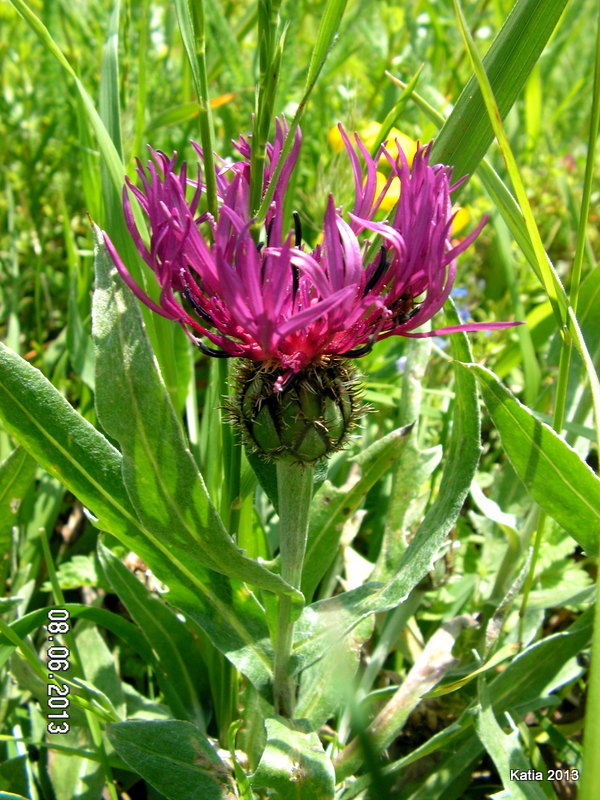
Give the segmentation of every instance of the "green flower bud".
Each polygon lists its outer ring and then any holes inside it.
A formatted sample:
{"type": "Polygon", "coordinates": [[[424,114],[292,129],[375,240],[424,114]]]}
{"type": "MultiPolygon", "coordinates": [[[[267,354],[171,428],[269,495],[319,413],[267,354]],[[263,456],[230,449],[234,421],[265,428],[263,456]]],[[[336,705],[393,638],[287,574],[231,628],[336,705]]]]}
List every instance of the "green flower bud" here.
{"type": "Polygon", "coordinates": [[[333,357],[320,365],[310,365],[287,381],[282,391],[274,391],[274,385],[282,373],[282,369],[273,369],[254,361],[240,360],[235,378],[236,393],[235,402],[229,409],[232,418],[241,431],[244,442],[252,451],[270,460],[284,459],[301,463],[313,463],[344,446],[349,434],[363,410],[358,398],[359,386],[353,364],[345,359],[333,357]]]}

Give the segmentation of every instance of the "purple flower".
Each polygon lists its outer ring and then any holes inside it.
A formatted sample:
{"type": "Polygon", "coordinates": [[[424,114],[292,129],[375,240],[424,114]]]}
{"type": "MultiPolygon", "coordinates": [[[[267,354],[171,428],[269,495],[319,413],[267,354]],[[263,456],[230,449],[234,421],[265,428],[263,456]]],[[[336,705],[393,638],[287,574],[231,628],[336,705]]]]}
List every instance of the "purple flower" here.
{"type": "MultiPolygon", "coordinates": [[[[208,212],[198,213],[204,186],[199,168],[198,178],[189,178],[185,164],[177,172],[174,160],[152,150],[146,171],[138,161],[139,189],[128,180],[123,196],[126,224],[142,258],[154,272],[161,291],[158,304],[151,300],[132,278],[106,234],[105,242],[118,271],[137,297],[156,312],[180,323],[194,342],[210,355],[246,357],[283,371],[278,390],[291,375],[330,356],[358,357],[368,352],[376,341],[395,335],[422,337],[454,332],[507,327],[516,323],[472,323],[424,332],[413,332],[441,309],[453,287],[457,257],[475,240],[486,220],[458,244],[451,243],[452,213],[451,193],[460,183],[451,184],[451,167],[429,164],[431,145],[418,148],[411,168],[399,146],[396,160],[383,145],[374,160],[356,134],[354,146],[340,125],[340,131],[351,161],[355,183],[354,209],[344,217],[329,195],[321,243],[310,253],[303,247],[298,222],[294,236],[284,220],[284,198],[302,139],[297,129],[292,149],[282,165],[265,222],[265,242],[256,242],[249,213],[250,145],[244,137],[234,144],[242,157],[235,163],[217,159],[216,175],[219,215],[216,222],[208,212]],[[386,192],[396,177],[401,186],[399,201],[388,220],[375,219],[386,192]],[[135,223],[130,201],[131,192],[150,223],[150,243],[147,247],[135,223]],[[390,175],[384,188],[377,192],[378,163],[386,161],[390,175]]],[[[280,162],[287,131],[286,123],[278,121],[274,143],[268,145],[263,190],[267,189],[280,162]]],[[[203,151],[194,144],[201,160],[203,151]]]]}

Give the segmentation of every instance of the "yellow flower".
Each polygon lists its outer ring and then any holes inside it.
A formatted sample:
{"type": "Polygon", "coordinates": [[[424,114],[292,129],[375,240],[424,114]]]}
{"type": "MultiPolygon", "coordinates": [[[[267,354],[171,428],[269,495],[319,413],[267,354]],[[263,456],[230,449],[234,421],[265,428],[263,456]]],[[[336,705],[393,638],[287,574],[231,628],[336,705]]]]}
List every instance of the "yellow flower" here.
{"type": "Polygon", "coordinates": [[[454,236],[466,227],[470,219],[470,214],[466,209],[462,207],[458,207],[455,211],[455,216],[453,220],[452,227],[452,235],[454,236]]]}
{"type": "MultiPolygon", "coordinates": [[[[383,198],[379,207],[382,211],[387,212],[391,211],[396,205],[400,197],[401,185],[398,178],[394,177],[383,198]]],[[[376,188],[375,199],[377,199],[382,191],[385,187],[387,182],[387,177],[382,173],[378,171],[376,174],[376,188]]]]}
{"type": "MultiPolygon", "coordinates": [[[[417,143],[408,136],[400,131],[396,128],[392,128],[387,135],[387,150],[395,160],[398,156],[398,148],[396,144],[397,140],[405,155],[410,166],[411,165],[417,148],[417,143]]],[[[358,132],[367,149],[371,150],[375,144],[381,130],[381,124],[377,122],[373,121],[362,126],[358,132]]],[[[341,135],[337,126],[333,126],[328,132],[327,137],[330,145],[335,152],[341,152],[344,147],[341,135]]]]}

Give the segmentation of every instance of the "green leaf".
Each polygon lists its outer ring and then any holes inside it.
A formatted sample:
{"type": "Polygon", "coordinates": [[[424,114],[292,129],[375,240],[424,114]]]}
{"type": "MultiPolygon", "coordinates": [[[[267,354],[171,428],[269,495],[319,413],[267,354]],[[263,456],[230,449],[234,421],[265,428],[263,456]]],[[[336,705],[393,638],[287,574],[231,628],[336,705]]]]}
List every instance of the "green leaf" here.
{"type": "MultiPolygon", "coordinates": [[[[202,84],[196,49],[196,38],[191,10],[191,6],[189,0],[176,0],[175,5],[181,38],[187,56],[187,60],[191,70],[194,83],[200,103],[203,100],[201,88],[202,84]]],[[[200,1],[203,6],[203,0],[200,1]]]]}
{"type": "MultiPolygon", "coordinates": [[[[567,0],[517,0],[506,20],[483,60],[501,115],[505,117],[519,95],[552,33],[566,5],[567,0]]],[[[493,140],[493,134],[476,78],[472,76],[463,90],[450,116],[437,137],[432,152],[432,163],[440,162],[453,165],[455,178],[473,173],[493,140]]]]}
{"type": "Polygon", "coordinates": [[[294,715],[299,719],[308,719],[313,730],[317,730],[336,714],[340,708],[351,700],[355,690],[355,676],[360,662],[361,646],[373,633],[374,617],[369,617],[363,621],[331,646],[320,660],[303,671],[294,715]]]}
{"type": "Polygon", "coordinates": [[[63,397],[37,369],[0,343],[0,414],[8,431],[38,462],[48,472],[67,486],[96,517],[98,526],[119,536],[132,524],[137,528],[137,521],[126,493],[120,473],[121,455],[101,434],[73,409],[63,397]]]}
{"type": "Polygon", "coordinates": [[[270,462],[251,452],[246,451],[246,455],[248,462],[263,490],[272,504],[277,514],[279,509],[278,497],[276,468],[274,463],[270,462]]]}
{"type": "Polygon", "coordinates": [[[550,693],[566,682],[572,679],[572,674],[566,672],[567,664],[577,657],[589,644],[593,630],[593,607],[585,612],[565,631],[547,637],[541,641],[535,642],[514,658],[489,686],[491,699],[497,714],[505,710],[520,714],[525,714],[550,693]]]}
{"type": "Polygon", "coordinates": [[[299,597],[299,593],[276,575],[243,554],[226,531],[208,493],[193,457],[187,446],[160,374],[144,328],[140,311],[134,296],[119,278],[104,245],[101,232],[96,227],[96,284],[93,303],[93,331],[97,356],[96,397],[98,415],[106,431],[119,442],[123,453],[123,477],[129,496],[143,525],[192,571],[204,567],[278,593],[299,597]]]}
{"type": "MultiPolygon", "coordinates": [[[[56,572],[56,576],[59,586],[63,591],[68,590],[78,589],[84,586],[93,586],[95,587],[99,585],[99,578],[96,561],[93,554],[89,555],[75,554],[68,560],[60,563],[56,572]]],[[[52,585],[49,579],[42,584],[41,590],[44,592],[52,592],[52,585]]]]}
{"type": "Polygon", "coordinates": [[[271,718],[264,721],[267,732],[267,743],[256,771],[251,777],[252,788],[274,789],[279,800],[334,800],[335,776],[333,766],[329,758],[325,754],[317,733],[302,730],[298,723],[293,723],[282,718],[271,718]]]}
{"type": "MultiPolygon", "coordinates": [[[[72,618],[80,618],[88,620],[98,626],[107,629],[128,643],[141,657],[145,661],[150,664],[154,662],[154,657],[150,648],[139,631],[128,621],[120,615],[96,607],[68,603],[63,606],[69,613],[72,618]]],[[[20,639],[24,639],[47,622],[48,608],[41,608],[27,614],[12,623],[10,627],[20,639]]],[[[14,644],[0,635],[0,667],[4,664],[14,648],[14,644]]]]}
{"type": "Polygon", "coordinates": [[[197,691],[197,682],[193,676],[201,670],[202,657],[197,643],[186,624],[155,595],[148,591],[131,571],[126,568],[116,556],[99,542],[98,547],[98,556],[107,580],[136,623],[156,655],[157,661],[153,666],[156,671],[160,686],[174,716],[204,725],[204,719],[197,691]]]}
{"type": "MultiPolygon", "coordinates": [[[[114,0],[103,50],[100,74],[98,110],[102,121],[111,140],[114,145],[117,156],[122,163],[121,125],[120,112],[118,47],[119,43],[119,16],[120,0],[114,0]]],[[[123,230],[123,217],[121,207],[121,188],[111,177],[105,156],[101,160],[101,174],[105,216],[102,223],[111,231],[123,230]]]]}
{"type": "Polygon", "coordinates": [[[337,36],[340,23],[345,10],[347,0],[328,0],[322,15],[318,33],[312,52],[312,55],[306,78],[306,88],[311,87],[316,81],[337,36]]]}
{"type": "MultiPolygon", "coordinates": [[[[438,465],[442,457],[442,445],[436,445],[426,450],[419,448],[418,430],[414,430],[406,446],[393,466],[391,489],[385,517],[385,526],[377,562],[370,576],[372,580],[389,581],[397,574],[399,565],[410,538],[410,533],[422,519],[421,489],[438,465]]],[[[406,360],[402,377],[400,398],[394,403],[400,423],[414,423],[417,427],[421,409],[424,382],[432,346],[430,339],[411,339],[405,348],[406,360]]]]}
{"type": "MultiPolygon", "coordinates": [[[[585,612],[565,631],[548,637],[531,645],[513,659],[490,685],[490,694],[496,715],[508,710],[511,714],[521,716],[534,709],[548,705],[548,695],[575,677],[582,670],[575,664],[575,659],[589,644],[592,635],[594,608],[585,612]]],[[[430,779],[421,786],[417,797],[424,798],[432,796],[461,796],[471,779],[470,766],[480,759],[484,748],[474,731],[472,710],[468,709],[457,722],[453,723],[407,755],[390,765],[389,771],[395,773],[421,758],[438,752],[441,757],[430,779]]],[[[368,778],[360,778],[357,782],[357,788],[368,785],[368,778]]]]}
{"type": "Polygon", "coordinates": [[[99,91],[99,103],[100,115],[108,133],[115,147],[118,157],[122,159],[119,88],[118,53],[118,41],[120,0],[114,0],[105,43],[104,42],[99,91]]]}
{"type": "Polygon", "coordinates": [[[483,397],[493,422],[500,434],[503,446],[517,473],[533,497],[546,512],[568,531],[584,550],[593,555],[597,554],[600,531],[600,481],[572,448],[546,424],[537,420],[529,410],[518,401],[493,373],[481,366],[465,363],[466,368],[476,377],[481,388],[483,397]]]}
{"type": "Polygon", "coordinates": [[[4,795],[10,797],[21,796],[19,795],[8,794],[8,790],[12,792],[23,792],[25,795],[28,791],[27,755],[21,755],[4,760],[0,765],[0,790],[7,790],[0,792],[0,798],[4,795]]]}
{"type": "Polygon", "coordinates": [[[231,723],[228,732],[228,746],[231,759],[233,764],[238,793],[241,800],[256,800],[256,797],[252,790],[248,776],[239,763],[236,748],[236,737],[239,729],[243,723],[243,719],[238,719],[231,723]]]}
{"type": "Polygon", "coordinates": [[[393,431],[373,443],[363,452],[353,459],[361,468],[361,477],[350,489],[338,488],[326,481],[312,499],[305,563],[302,578],[302,590],[306,598],[312,597],[319,582],[329,567],[336,553],[343,524],[356,511],[366,494],[379,479],[391,469],[395,461],[405,448],[413,425],[393,431]]]}
{"type": "MultiPolygon", "coordinates": [[[[588,275],[581,285],[577,310],[577,315],[590,355],[599,374],[600,374],[600,265],[588,275]]],[[[568,416],[576,421],[583,422],[587,419],[592,403],[591,392],[590,388],[582,378],[583,366],[579,353],[575,352],[572,355],[569,375],[567,407],[569,411],[568,416]]],[[[558,364],[561,341],[560,335],[556,334],[550,348],[549,355],[549,361],[553,364],[558,364]]],[[[592,433],[592,442],[596,436],[592,433]]]]}
{"type": "Polygon", "coordinates": [[[182,721],[143,720],[111,724],[106,728],[109,739],[119,756],[137,773],[169,800],[235,800],[236,795],[228,771],[209,742],[193,724],[182,721]]]}
{"type": "Polygon", "coordinates": [[[127,495],[121,474],[122,457],[106,438],[78,414],[39,371],[0,343],[0,414],[9,433],[51,474],[57,477],[95,516],[98,527],[111,533],[138,555],[169,588],[168,601],[188,614],[206,633],[214,644],[261,690],[267,685],[271,676],[272,656],[264,611],[252,593],[241,584],[198,565],[191,569],[189,553],[177,554],[159,537],[139,522],[127,495]]]}
{"type": "Polygon", "coordinates": [[[120,679],[116,670],[114,656],[96,627],[84,627],[78,626],[75,635],[77,645],[80,655],[85,680],[107,696],[121,719],[125,714],[125,700],[120,679]]]}
{"type": "Polygon", "coordinates": [[[199,114],[198,102],[190,102],[173,107],[161,112],[151,119],[147,126],[147,133],[153,132],[161,128],[188,122],[196,118],[199,114]]]}
{"type": "Polygon", "coordinates": [[[186,52],[198,98],[200,135],[203,152],[204,169],[203,170],[208,208],[216,219],[218,213],[216,195],[216,180],[213,160],[214,140],[206,62],[206,36],[204,0],[175,0],[175,7],[181,38],[186,52]]]}
{"type": "MultiPolygon", "coordinates": [[[[446,539],[460,512],[475,472],[480,454],[479,432],[480,428],[479,409],[475,380],[468,374],[468,381],[461,366],[455,365],[455,395],[452,430],[443,473],[437,497],[403,555],[395,578],[386,584],[372,582],[305,608],[295,626],[295,642],[292,659],[295,671],[299,671],[318,660],[332,643],[370,614],[388,610],[400,604],[426,575],[445,547],[446,539]]],[[[470,358],[470,348],[466,334],[460,333],[449,337],[453,356],[459,360],[470,358]]],[[[457,324],[457,315],[453,306],[447,306],[447,324],[457,324]]]]}
{"type": "Polygon", "coordinates": [[[20,505],[29,487],[34,479],[37,465],[34,459],[23,449],[19,447],[12,451],[0,465],[0,586],[4,586],[4,578],[9,565],[9,556],[11,548],[11,535],[12,527],[17,524],[20,505]]]}
{"type": "Polygon", "coordinates": [[[475,721],[477,735],[495,764],[505,789],[514,800],[544,800],[547,796],[538,783],[529,780],[521,781],[510,780],[511,769],[516,769],[524,771],[531,769],[531,764],[528,760],[519,741],[519,733],[516,729],[506,735],[496,719],[485,682],[480,681],[482,705],[475,721]]]}

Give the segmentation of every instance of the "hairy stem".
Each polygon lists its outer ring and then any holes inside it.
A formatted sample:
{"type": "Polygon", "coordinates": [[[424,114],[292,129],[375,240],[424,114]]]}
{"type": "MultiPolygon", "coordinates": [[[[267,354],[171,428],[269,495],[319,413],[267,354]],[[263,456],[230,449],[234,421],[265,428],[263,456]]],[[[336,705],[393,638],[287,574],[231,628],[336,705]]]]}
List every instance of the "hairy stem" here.
{"type": "MultiPolygon", "coordinates": [[[[295,588],[300,588],[305,551],[314,471],[313,466],[279,461],[277,465],[277,480],[279,505],[281,573],[282,578],[295,588]]],[[[276,712],[290,719],[293,715],[296,689],[295,680],[290,674],[290,662],[293,638],[293,611],[291,598],[280,596],[276,637],[273,690],[276,712]]]]}

